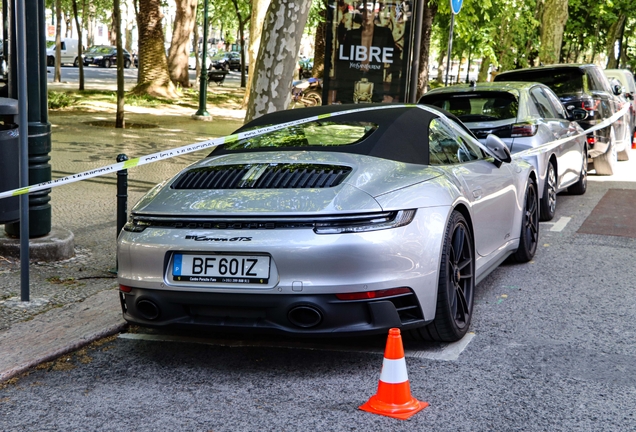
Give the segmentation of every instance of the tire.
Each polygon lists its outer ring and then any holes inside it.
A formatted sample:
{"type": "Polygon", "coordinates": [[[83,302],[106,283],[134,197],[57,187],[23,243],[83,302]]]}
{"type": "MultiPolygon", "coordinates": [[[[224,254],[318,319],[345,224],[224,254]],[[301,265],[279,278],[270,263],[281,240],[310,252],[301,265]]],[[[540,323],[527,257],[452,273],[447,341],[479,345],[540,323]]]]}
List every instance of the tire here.
{"type": "Polygon", "coordinates": [[[629,155],[631,150],[632,142],[632,136],[630,135],[631,131],[627,127],[626,129],[625,136],[623,141],[625,142],[625,148],[624,150],[617,153],[617,160],[620,161],[628,161],[629,159],[629,155]]]}
{"type": "Polygon", "coordinates": [[[79,59],[80,58],[76,57],[73,63],[74,68],[75,67],[79,67],[79,59]]]}
{"type": "Polygon", "coordinates": [[[109,59],[105,59],[103,62],[103,67],[108,68],[112,67],[111,66],[111,63],[109,59]]]}
{"type": "Polygon", "coordinates": [[[594,168],[597,175],[613,175],[616,168],[617,160],[617,155],[615,141],[615,133],[612,127],[610,134],[610,145],[606,153],[595,158],[594,159],[594,168]]]}
{"type": "Polygon", "coordinates": [[[540,201],[540,220],[545,221],[549,221],[553,219],[556,211],[557,189],[557,183],[556,170],[553,162],[550,160],[546,174],[543,195],[540,201]]]}
{"type": "Polygon", "coordinates": [[[125,59],[124,62],[124,68],[129,69],[131,65],[131,61],[129,59],[125,59]]]}
{"type": "Polygon", "coordinates": [[[453,211],[445,231],[439,275],[436,311],[434,321],[426,326],[411,331],[412,336],[418,339],[430,340],[444,342],[453,342],[462,338],[468,331],[472,315],[474,301],[475,279],[475,259],[471,232],[468,223],[461,213],[457,211],[453,211]]]}
{"type": "Polygon", "coordinates": [[[587,159],[587,154],[585,154],[584,157],[582,169],[579,180],[568,188],[568,193],[574,195],[581,195],[585,194],[587,187],[587,170],[588,166],[587,159]]]}
{"type": "Polygon", "coordinates": [[[229,72],[230,70],[229,64],[227,63],[223,65],[222,68],[224,70],[229,72]]]}
{"type": "Polygon", "coordinates": [[[512,255],[515,262],[524,263],[530,261],[535,255],[538,243],[539,233],[539,210],[537,194],[537,188],[535,180],[529,178],[524,198],[524,205],[521,224],[521,228],[519,244],[517,251],[512,255]]]}
{"type": "Polygon", "coordinates": [[[322,98],[319,92],[315,91],[308,91],[302,96],[303,102],[303,104],[307,107],[312,106],[318,106],[322,105],[322,98]]]}
{"type": "Polygon", "coordinates": [[[55,58],[50,56],[48,57],[47,58],[47,66],[51,66],[51,67],[55,65],[55,58]]]}

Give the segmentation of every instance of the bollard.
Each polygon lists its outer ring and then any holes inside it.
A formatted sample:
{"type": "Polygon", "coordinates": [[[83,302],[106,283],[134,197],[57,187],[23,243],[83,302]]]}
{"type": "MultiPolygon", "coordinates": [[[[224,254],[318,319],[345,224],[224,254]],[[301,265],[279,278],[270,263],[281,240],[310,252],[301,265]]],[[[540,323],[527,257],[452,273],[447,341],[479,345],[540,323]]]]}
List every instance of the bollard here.
{"type": "MultiPolygon", "coordinates": [[[[128,174],[127,169],[122,169],[117,172],[117,230],[116,237],[118,237],[123,227],[127,221],[127,185],[128,187],[127,178],[128,174]]],[[[118,154],[116,161],[119,163],[129,160],[126,154],[118,154]]]]}
{"type": "MultiPolygon", "coordinates": [[[[118,237],[127,220],[127,185],[128,187],[127,179],[128,173],[126,168],[121,170],[117,171],[117,225],[116,239],[118,237]]],[[[126,154],[119,154],[115,160],[119,163],[129,160],[126,154]]],[[[117,274],[118,270],[118,262],[116,261],[115,267],[108,270],[111,274],[117,274]]]]}

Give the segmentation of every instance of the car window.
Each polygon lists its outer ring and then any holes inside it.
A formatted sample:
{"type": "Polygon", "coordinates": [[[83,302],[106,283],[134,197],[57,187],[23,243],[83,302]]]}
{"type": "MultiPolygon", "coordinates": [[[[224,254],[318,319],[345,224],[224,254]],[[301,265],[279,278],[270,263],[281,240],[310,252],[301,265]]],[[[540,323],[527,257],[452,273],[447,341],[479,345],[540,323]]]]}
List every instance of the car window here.
{"type": "Polygon", "coordinates": [[[66,46],[64,41],[62,41],[61,44],[61,50],[66,50],[66,46]]]}
{"type": "Polygon", "coordinates": [[[526,70],[516,71],[495,76],[494,81],[498,82],[503,81],[516,81],[539,82],[549,87],[557,96],[561,96],[581,92],[587,92],[588,88],[587,81],[584,73],[577,68],[568,68],[564,69],[526,70]]]}
{"type": "Polygon", "coordinates": [[[550,101],[541,87],[535,87],[530,90],[530,94],[532,99],[536,105],[542,117],[548,119],[553,118],[557,118],[557,114],[554,110],[550,101]]]}
{"type": "Polygon", "coordinates": [[[565,110],[562,104],[558,98],[551,90],[547,90],[543,87],[543,91],[551,103],[551,105],[556,113],[557,114],[557,118],[562,119],[566,119],[567,117],[565,110]]]}
{"type": "MultiPolygon", "coordinates": [[[[229,150],[237,150],[269,148],[276,148],[318,146],[338,146],[354,144],[367,137],[379,127],[375,123],[362,122],[315,121],[289,127],[257,136],[243,139],[225,144],[224,149],[229,150]]],[[[257,130],[264,126],[258,126],[257,130]]]]}
{"type": "Polygon", "coordinates": [[[600,70],[594,67],[586,68],[586,73],[589,79],[590,88],[594,90],[603,91],[611,93],[610,85],[608,80],[600,70]]]}
{"type": "Polygon", "coordinates": [[[439,107],[453,114],[464,122],[474,122],[490,120],[503,120],[517,117],[518,109],[518,100],[513,94],[503,91],[477,91],[469,93],[464,92],[458,93],[433,93],[422,97],[419,102],[439,107]]]}
{"type": "Polygon", "coordinates": [[[478,146],[467,145],[470,140],[457,135],[455,131],[438,118],[433,118],[429,124],[429,165],[449,165],[467,162],[478,159],[483,154],[478,146]]]}

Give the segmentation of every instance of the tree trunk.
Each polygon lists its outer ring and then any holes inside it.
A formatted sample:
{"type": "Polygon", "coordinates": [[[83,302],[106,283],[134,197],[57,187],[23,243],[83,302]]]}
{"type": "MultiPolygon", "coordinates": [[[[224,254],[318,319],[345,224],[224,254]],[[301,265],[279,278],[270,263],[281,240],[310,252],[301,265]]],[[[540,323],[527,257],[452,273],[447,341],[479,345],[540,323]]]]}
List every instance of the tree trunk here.
{"type": "Polygon", "coordinates": [[[196,19],[197,0],[175,0],[176,10],[171,44],[168,55],[168,67],[170,78],[175,85],[180,85],[185,88],[190,87],[188,64],[189,50],[189,45],[196,19]]]}
{"type": "Polygon", "coordinates": [[[199,86],[201,69],[202,66],[201,63],[199,45],[199,25],[195,22],[193,31],[193,35],[194,41],[193,46],[195,57],[195,77],[196,85],[199,86]]]}
{"type": "Polygon", "coordinates": [[[437,4],[429,0],[424,2],[422,7],[424,8],[423,15],[421,42],[419,57],[419,62],[418,77],[416,101],[426,92],[429,79],[428,73],[429,71],[429,67],[430,45],[433,22],[438,8],[437,4]]]}
{"type": "Polygon", "coordinates": [[[65,10],[64,15],[64,19],[66,26],[65,37],[67,38],[71,38],[73,37],[72,30],[72,22],[71,18],[67,12],[65,10]]]}
{"type": "Polygon", "coordinates": [[[170,78],[164,44],[164,34],[162,24],[161,0],[140,0],[138,13],[139,49],[139,57],[138,84],[130,91],[135,94],[144,94],[171,99],[176,99],[178,95],[170,78]]]}
{"type": "Polygon", "coordinates": [[[125,93],[124,84],[124,62],[122,38],[121,25],[121,15],[120,0],[114,0],[113,11],[113,20],[117,51],[117,106],[115,128],[125,128],[124,111],[124,91],[125,93]]]}
{"type": "Polygon", "coordinates": [[[241,70],[241,80],[240,87],[246,87],[245,62],[245,33],[244,29],[246,21],[249,17],[243,18],[238,5],[237,0],[231,0],[234,6],[238,21],[239,26],[238,29],[238,40],[240,48],[241,70]]]}
{"type": "Polygon", "coordinates": [[[564,29],[568,18],[568,0],[546,0],[544,6],[541,21],[539,60],[544,64],[553,64],[558,63],[560,56],[564,29]]]}
{"type": "Polygon", "coordinates": [[[262,33],[264,20],[271,0],[252,0],[252,11],[250,19],[250,37],[248,49],[249,64],[252,70],[248,77],[246,85],[246,89],[242,105],[244,109],[247,105],[254,77],[254,72],[258,55],[262,33]]]}
{"type": "Polygon", "coordinates": [[[54,82],[61,82],[61,25],[62,17],[61,4],[61,0],[55,0],[56,18],[56,37],[55,41],[56,45],[55,51],[54,74],[54,82]]]}
{"type": "Polygon", "coordinates": [[[317,25],[314,43],[314,52],[312,76],[316,78],[323,78],[326,50],[326,37],[327,33],[326,14],[326,10],[328,7],[328,1],[323,0],[324,5],[324,9],[320,11],[321,22],[317,25]]]}
{"type": "Polygon", "coordinates": [[[116,29],[115,18],[114,13],[111,17],[111,23],[108,32],[109,41],[111,46],[116,46],[116,33],[117,35],[116,29]]]}
{"type": "Polygon", "coordinates": [[[488,74],[491,63],[492,65],[492,60],[489,55],[485,55],[482,59],[482,63],[481,63],[478,75],[477,81],[480,82],[484,82],[488,81],[488,74]]]}
{"type": "MultiPolygon", "coordinates": [[[[79,90],[82,91],[85,89],[84,72],[83,68],[84,66],[82,59],[83,54],[82,37],[82,27],[80,24],[79,20],[77,4],[77,0],[72,0],[73,13],[77,29],[78,37],[78,49],[79,71],[79,90]]],[[[83,3],[83,12],[85,9],[85,0],[83,3]]]]}
{"type": "Polygon", "coordinates": [[[606,48],[606,55],[608,59],[607,68],[610,69],[617,69],[620,57],[620,49],[617,56],[615,51],[615,47],[617,40],[620,44],[626,21],[626,17],[625,13],[620,13],[617,20],[611,25],[608,32],[606,48]]]}
{"type": "Polygon", "coordinates": [[[440,84],[444,84],[445,74],[444,75],[446,65],[445,61],[448,43],[444,45],[440,44],[440,50],[439,55],[437,60],[438,64],[438,71],[436,79],[436,82],[440,84]]]}
{"type": "Polygon", "coordinates": [[[253,68],[254,81],[249,96],[246,117],[246,122],[267,113],[286,109],[290,101],[291,84],[302,35],[308,16],[311,0],[273,0],[266,14],[261,44],[257,61],[253,68]]]}
{"type": "Polygon", "coordinates": [[[132,54],[134,53],[133,46],[133,20],[131,19],[130,6],[130,2],[125,2],[126,9],[125,30],[125,49],[132,54]]]}
{"type": "Polygon", "coordinates": [[[89,14],[88,16],[84,23],[86,27],[87,35],[87,47],[94,45],[94,29],[92,21],[92,19],[89,14]]]}

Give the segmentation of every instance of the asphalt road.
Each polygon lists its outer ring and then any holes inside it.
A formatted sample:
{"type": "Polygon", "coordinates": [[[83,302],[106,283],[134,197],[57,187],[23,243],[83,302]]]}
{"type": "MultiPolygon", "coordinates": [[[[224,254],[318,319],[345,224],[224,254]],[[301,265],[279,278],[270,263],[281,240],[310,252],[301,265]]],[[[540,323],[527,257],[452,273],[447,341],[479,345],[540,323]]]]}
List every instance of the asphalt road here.
{"type": "MultiPolygon", "coordinates": [[[[84,67],[85,80],[93,84],[115,85],[117,77],[117,68],[114,66],[108,69],[95,66],[84,67]]],[[[79,83],[79,68],[70,66],[61,66],[61,82],[79,83]]],[[[130,84],[134,85],[137,81],[138,68],[132,67],[124,70],[124,80],[126,85],[130,84]]],[[[234,71],[230,71],[226,77],[226,84],[235,82],[240,84],[240,72],[234,71]]],[[[54,67],[48,67],[48,82],[52,82],[54,77],[54,67]]],[[[195,83],[196,74],[194,70],[190,70],[190,80],[195,83]]]]}
{"type": "Polygon", "coordinates": [[[636,297],[634,293],[636,245],[633,237],[584,234],[577,232],[609,189],[636,189],[636,156],[632,161],[619,163],[619,174],[611,177],[590,177],[588,193],[582,196],[559,195],[556,216],[552,223],[541,223],[540,245],[535,259],[526,265],[503,264],[477,287],[472,333],[460,343],[446,346],[404,340],[412,396],[432,405],[405,422],[357,410],[377,389],[385,338],[298,340],[249,336],[183,334],[137,329],[63,357],[0,389],[0,430],[221,431],[625,431],[636,430],[636,297]]]}

